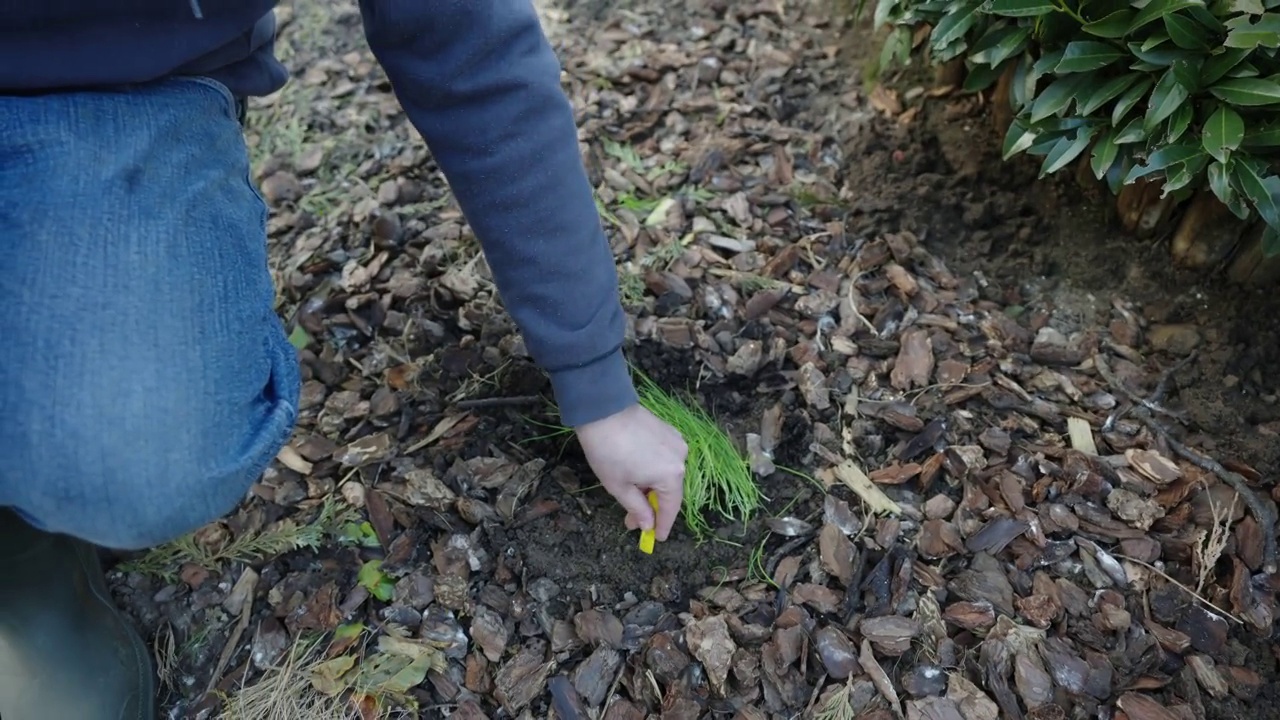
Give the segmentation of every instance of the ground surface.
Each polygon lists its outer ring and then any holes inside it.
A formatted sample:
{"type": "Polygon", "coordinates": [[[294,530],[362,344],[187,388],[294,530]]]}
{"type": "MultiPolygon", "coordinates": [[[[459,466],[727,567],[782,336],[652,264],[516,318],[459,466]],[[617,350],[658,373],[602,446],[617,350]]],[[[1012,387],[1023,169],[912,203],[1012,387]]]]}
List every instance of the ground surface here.
{"type": "Polygon", "coordinates": [[[760,481],[770,499],[759,519],[699,544],[684,530],[647,557],[546,407],[547,387],[502,312],[475,242],[362,41],[355,7],[319,2],[283,8],[282,54],[296,75],[288,90],[254,104],[248,135],[262,192],[272,205],[272,269],[306,369],[303,418],[294,441],[236,514],[174,545],[117,564],[112,585],[154,645],[170,717],[364,717],[415,705],[423,717],[786,718],[1217,718],[1277,714],[1266,525],[1218,475],[1187,460],[1181,442],[1254,482],[1262,516],[1274,513],[1271,480],[1280,469],[1275,381],[1280,323],[1272,300],[1170,271],[1162,244],[1127,241],[1099,202],[1067,181],[1035,182],[1035,165],[998,163],[990,122],[975,99],[937,93],[908,74],[864,84],[860,67],[876,48],[866,32],[831,20],[831,4],[796,0],[752,4],[577,0],[543,8],[576,104],[589,170],[609,226],[632,324],[628,356],[668,390],[691,390],[739,441],[755,434],[780,469],[760,481]],[[897,512],[868,512],[890,498],[897,512]]]}

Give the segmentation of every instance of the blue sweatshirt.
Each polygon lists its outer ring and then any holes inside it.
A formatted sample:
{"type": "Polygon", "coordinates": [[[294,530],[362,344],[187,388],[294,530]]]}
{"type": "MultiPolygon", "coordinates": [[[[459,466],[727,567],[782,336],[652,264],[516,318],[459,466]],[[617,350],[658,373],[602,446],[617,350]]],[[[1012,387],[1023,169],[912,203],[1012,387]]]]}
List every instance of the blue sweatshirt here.
{"type": "MultiPolygon", "coordinates": [[[[533,359],[549,373],[563,422],[574,427],[609,415],[637,401],[621,348],[625,321],[617,294],[617,275],[580,156],[572,109],[560,85],[560,67],[529,0],[360,0],[366,36],[411,122],[423,136],[482,245],[507,310],[521,330],[533,359]]],[[[174,75],[202,75],[221,81],[239,96],[264,96],[281,88],[288,73],[274,56],[274,0],[0,0],[0,94],[59,91],[142,83],[174,75]]]]}

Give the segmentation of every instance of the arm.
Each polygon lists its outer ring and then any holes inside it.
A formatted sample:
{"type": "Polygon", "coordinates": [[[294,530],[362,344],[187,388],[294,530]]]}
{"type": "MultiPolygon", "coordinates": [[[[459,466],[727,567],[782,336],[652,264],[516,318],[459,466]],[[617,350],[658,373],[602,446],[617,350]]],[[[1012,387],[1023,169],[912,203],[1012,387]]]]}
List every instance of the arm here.
{"type": "Polygon", "coordinates": [[[560,65],[542,30],[530,0],[360,0],[366,35],[408,117],[427,142],[483,248],[507,310],[521,330],[533,359],[550,374],[563,422],[573,428],[610,416],[638,401],[621,350],[624,326],[613,257],[604,235],[579,151],[571,106],[559,84],[560,65]]]}

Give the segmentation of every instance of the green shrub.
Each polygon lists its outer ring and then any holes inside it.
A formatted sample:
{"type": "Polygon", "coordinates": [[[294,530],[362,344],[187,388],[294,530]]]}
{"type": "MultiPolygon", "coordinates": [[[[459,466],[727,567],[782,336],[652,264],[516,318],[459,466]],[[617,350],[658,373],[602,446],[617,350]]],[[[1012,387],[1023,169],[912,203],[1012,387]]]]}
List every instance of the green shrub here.
{"type": "Polygon", "coordinates": [[[929,26],[925,44],[931,61],[939,64],[963,58],[968,72],[963,89],[984,91],[1010,70],[1009,101],[1015,116],[1002,145],[1005,160],[1019,153],[1042,157],[1041,176],[1059,171],[1087,151],[1093,173],[1117,194],[1122,186],[1146,177],[1163,181],[1163,194],[1179,202],[1206,185],[1242,221],[1260,217],[1267,224],[1262,243],[1269,256],[1280,250],[1280,179],[1273,170],[1280,143],[1280,0],[1053,0],[877,0],[875,26],[892,28],[881,54],[881,66],[910,61],[917,30],[929,26]]]}

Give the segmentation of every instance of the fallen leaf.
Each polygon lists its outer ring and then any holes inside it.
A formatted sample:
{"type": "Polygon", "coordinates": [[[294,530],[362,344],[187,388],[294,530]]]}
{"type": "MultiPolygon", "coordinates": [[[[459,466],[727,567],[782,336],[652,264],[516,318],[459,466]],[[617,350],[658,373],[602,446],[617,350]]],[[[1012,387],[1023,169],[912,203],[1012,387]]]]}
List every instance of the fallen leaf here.
{"type": "Polygon", "coordinates": [[[902,513],[900,506],[881,491],[853,461],[846,460],[834,468],[835,476],[865,502],[873,514],[886,513],[897,515],[902,513]]]}

